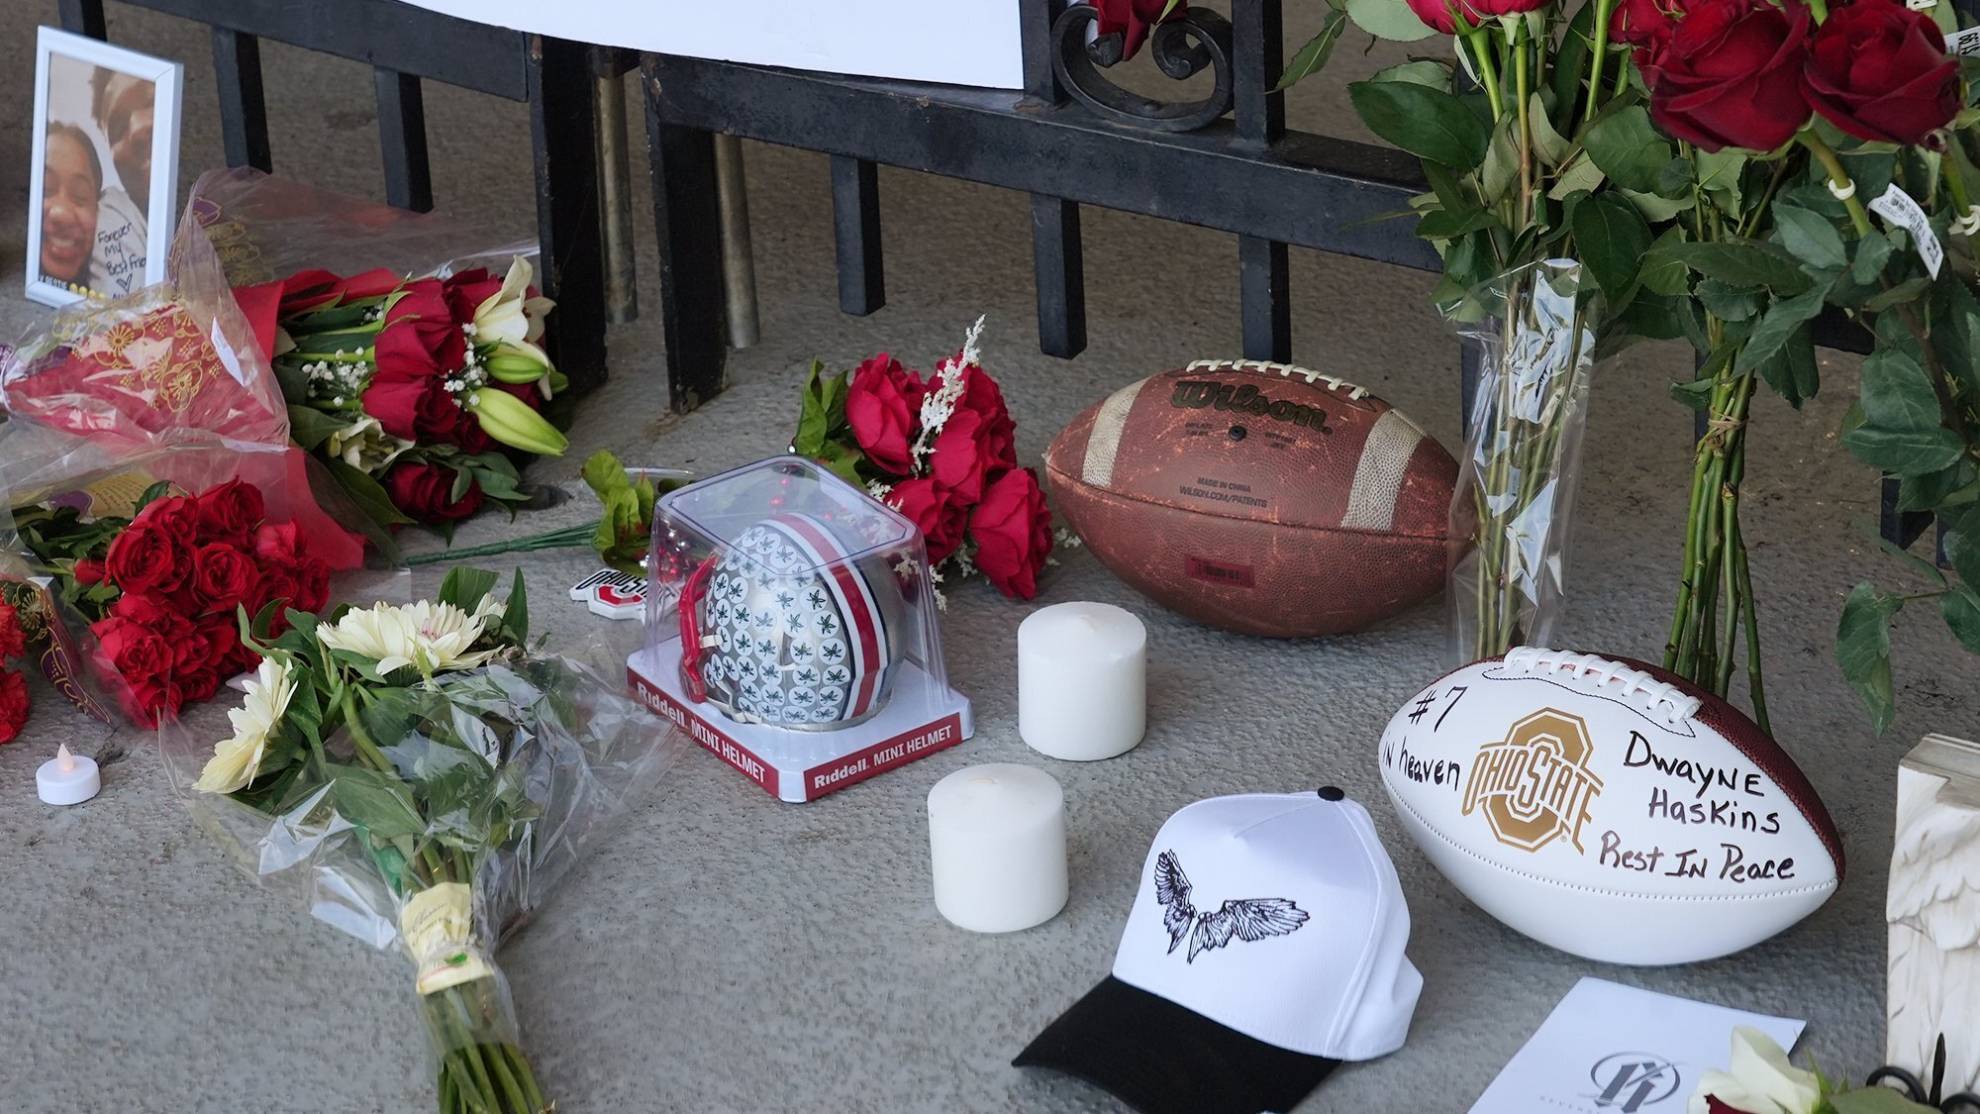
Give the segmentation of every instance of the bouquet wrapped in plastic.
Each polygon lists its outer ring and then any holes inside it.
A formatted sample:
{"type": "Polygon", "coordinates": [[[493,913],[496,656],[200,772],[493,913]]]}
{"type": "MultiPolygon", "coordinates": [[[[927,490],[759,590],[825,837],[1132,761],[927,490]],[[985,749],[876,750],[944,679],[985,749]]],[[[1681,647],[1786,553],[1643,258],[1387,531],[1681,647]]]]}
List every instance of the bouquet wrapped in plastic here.
{"type": "Polygon", "coordinates": [[[299,884],[314,916],[379,948],[397,945],[413,960],[419,1005],[436,1055],[439,1109],[445,1114],[533,1114],[553,1109],[521,1048],[513,1004],[493,954],[507,933],[521,924],[610,822],[660,779],[687,743],[668,725],[571,660],[529,653],[527,609],[519,573],[505,602],[489,597],[496,575],[464,567],[449,574],[436,600],[333,611],[325,620],[290,612],[286,633],[266,639],[271,614],[257,616],[247,640],[264,658],[241,707],[229,713],[233,733],[216,744],[177,725],[161,733],[167,769],[258,879],[299,884]]]}
{"type": "Polygon", "coordinates": [[[209,172],[195,185],[189,212],[220,244],[237,297],[275,371],[300,444],[318,455],[347,490],[382,526],[408,521],[445,525],[471,515],[490,500],[511,506],[523,502],[516,463],[530,455],[561,455],[568,441],[538,410],[568,384],[541,345],[552,304],[534,287],[536,249],[530,243],[483,249],[481,234],[441,216],[411,213],[246,170],[209,172]]]}
{"type": "Polygon", "coordinates": [[[168,280],[113,302],[73,306],[31,331],[0,367],[0,573],[10,605],[31,615],[43,667],[56,686],[92,712],[120,706],[140,724],[212,694],[227,677],[254,664],[235,638],[237,608],[258,611],[274,601],[309,612],[327,605],[333,576],[393,561],[392,546],[290,440],[289,414],[269,365],[232,297],[216,253],[198,226],[187,221],[175,243],[168,280]]]}

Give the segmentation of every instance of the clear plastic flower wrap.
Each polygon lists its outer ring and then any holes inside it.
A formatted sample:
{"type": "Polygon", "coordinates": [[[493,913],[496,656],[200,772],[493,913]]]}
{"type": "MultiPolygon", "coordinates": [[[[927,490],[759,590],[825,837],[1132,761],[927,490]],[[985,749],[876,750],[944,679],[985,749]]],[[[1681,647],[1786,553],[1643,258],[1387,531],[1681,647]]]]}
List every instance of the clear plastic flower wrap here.
{"type": "Polygon", "coordinates": [[[552,1108],[524,1056],[508,987],[493,956],[502,941],[528,920],[610,826],[663,777],[688,743],[668,726],[575,661],[528,652],[526,608],[519,575],[505,602],[488,597],[494,574],[457,568],[433,601],[334,611],[324,622],[294,614],[290,631],[261,645],[267,655],[241,707],[229,713],[233,734],[219,741],[182,720],[160,730],[161,748],[173,784],[253,878],[300,895],[313,916],[380,949],[396,947],[413,960],[415,989],[435,1057],[439,1111],[532,1114],[552,1108]]]}
{"type": "Polygon", "coordinates": [[[212,245],[197,224],[186,222],[175,241],[168,280],[107,303],[77,304],[32,327],[0,366],[0,592],[34,615],[38,657],[52,682],[81,706],[99,714],[119,705],[137,722],[213,693],[224,678],[251,664],[232,637],[237,606],[257,610],[275,596],[305,610],[321,609],[333,594],[384,594],[398,555],[390,540],[290,438],[289,415],[273,372],[234,299],[212,245]]]}

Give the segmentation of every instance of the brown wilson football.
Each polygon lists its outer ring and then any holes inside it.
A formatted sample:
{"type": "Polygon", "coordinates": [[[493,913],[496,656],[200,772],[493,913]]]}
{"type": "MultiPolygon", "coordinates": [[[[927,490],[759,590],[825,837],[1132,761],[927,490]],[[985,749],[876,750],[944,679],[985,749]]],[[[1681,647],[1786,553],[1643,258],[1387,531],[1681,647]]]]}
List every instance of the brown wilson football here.
{"type": "Polygon", "coordinates": [[[1134,588],[1174,611],[1213,626],[1270,637],[1303,637],[1352,631],[1399,612],[1439,591],[1445,572],[1448,513],[1457,465],[1446,450],[1405,415],[1358,386],[1303,368],[1265,361],[1200,361],[1126,385],[1073,420],[1046,452],[1047,475],[1055,506],[1102,563],[1134,588]]]}

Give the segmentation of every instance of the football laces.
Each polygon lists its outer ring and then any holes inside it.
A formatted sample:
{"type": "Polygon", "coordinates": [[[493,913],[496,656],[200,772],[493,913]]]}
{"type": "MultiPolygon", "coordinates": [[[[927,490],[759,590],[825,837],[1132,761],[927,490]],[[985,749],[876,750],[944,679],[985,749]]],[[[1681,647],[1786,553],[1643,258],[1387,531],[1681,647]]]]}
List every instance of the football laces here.
{"type": "Polygon", "coordinates": [[[1288,378],[1298,376],[1310,384],[1318,384],[1330,391],[1346,390],[1350,400],[1360,400],[1370,393],[1364,388],[1341,379],[1295,365],[1256,360],[1197,360],[1186,366],[1186,372],[1225,370],[1254,371],[1288,378]]]}
{"type": "Polygon", "coordinates": [[[1528,647],[1518,647],[1508,651],[1503,659],[1506,666],[1531,675],[1566,674],[1578,680],[1591,680],[1606,693],[1611,686],[1617,686],[1617,694],[1637,702],[1645,711],[1672,726],[1678,726],[1697,712],[1701,702],[1672,683],[1661,681],[1643,670],[1593,655],[1528,647]]]}

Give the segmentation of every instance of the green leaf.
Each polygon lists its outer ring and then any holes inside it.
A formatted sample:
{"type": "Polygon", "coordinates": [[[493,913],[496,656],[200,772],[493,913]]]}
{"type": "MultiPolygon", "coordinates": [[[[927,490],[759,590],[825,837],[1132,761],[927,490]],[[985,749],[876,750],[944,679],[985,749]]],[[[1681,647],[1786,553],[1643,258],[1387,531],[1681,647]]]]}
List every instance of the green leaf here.
{"type": "Polygon", "coordinates": [[[1559,166],[1570,150],[1570,143],[1555,130],[1547,114],[1544,103],[1539,93],[1535,92],[1529,96],[1529,120],[1535,152],[1546,167],[1559,166]]]}
{"type": "Polygon", "coordinates": [[[1925,371],[1908,352],[1881,345],[1863,363],[1861,375],[1861,399],[1867,424],[1890,429],[1931,429],[1940,426],[1940,412],[1937,398],[1925,371]]]}
{"type": "Polygon", "coordinates": [[[1842,439],[1858,458],[1871,466],[1902,476],[1938,471],[1949,466],[1959,458],[1965,447],[1958,436],[1946,429],[1891,429],[1865,424],[1845,434],[1842,439]]]}
{"type": "Polygon", "coordinates": [[[1605,176],[1584,151],[1568,163],[1556,177],[1554,186],[1549,190],[1548,196],[1554,200],[1563,200],[1578,191],[1595,191],[1605,180],[1605,176]]]}
{"type": "Polygon", "coordinates": [[[1640,105],[1632,105],[1599,116],[1586,131],[1584,143],[1588,155],[1605,174],[1623,188],[1646,193],[1655,192],[1659,172],[1674,156],[1671,146],[1652,125],[1647,111],[1640,105]]]}
{"type": "Polygon", "coordinates": [[[1898,508],[1901,512],[1933,510],[1958,498],[1963,489],[1980,490],[1974,487],[1976,476],[1975,466],[1970,461],[1962,460],[1952,467],[1935,472],[1900,478],[1898,508]]]}
{"type": "Polygon", "coordinates": [[[499,580],[499,576],[494,572],[468,566],[456,566],[448,571],[442,582],[437,598],[439,602],[449,603],[465,611],[471,612],[477,607],[499,580]]]}
{"type": "Polygon", "coordinates": [[[1739,212],[1741,193],[1740,184],[1743,171],[1750,158],[1737,148],[1726,148],[1716,153],[1694,152],[1699,187],[1723,199],[1722,209],[1733,212],[1739,212]]]}
{"type": "Polygon", "coordinates": [[[1570,223],[1581,259],[1612,303],[1621,304],[1636,280],[1644,257],[1653,242],[1649,226],[1627,201],[1605,192],[1589,196],[1573,208],[1570,223]]]}
{"type": "Polygon", "coordinates": [[[133,516],[140,512],[151,503],[170,494],[172,490],[172,484],[168,481],[161,480],[148,485],[140,494],[133,506],[133,516]]]}
{"type": "Polygon", "coordinates": [[[1669,220],[1677,214],[1691,209],[1695,204],[1695,199],[1688,195],[1678,199],[1666,198],[1655,193],[1621,189],[1620,193],[1650,222],[1661,223],[1669,220]]]}
{"type": "Polygon", "coordinates": [[[503,625],[515,643],[521,645],[527,642],[529,627],[527,595],[522,570],[518,567],[514,572],[511,589],[504,603],[503,625]]]}
{"type": "Polygon", "coordinates": [[[1872,528],[1866,527],[1861,531],[1869,536],[1885,553],[1906,563],[1915,572],[1937,587],[1946,587],[1948,582],[1944,574],[1934,563],[1898,546],[1872,528]]]}
{"type": "Polygon", "coordinates": [[[1703,278],[1696,284],[1695,295],[1703,309],[1723,322],[1744,322],[1756,318],[1762,310],[1763,293],[1750,288],[1733,286],[1717,279],[1703,278]]]}
{"type": "Polygon", "coordinates": [[[1476,208],[1466,212],[1455,213],[1441,209],[1424,214],[1418,221],[1417,236],[1428,240],[1450,240],[1474,231],[1501,226],[1497,218],[1486,209],[1476,208]]]}
{"type": "Polygon", "coordinates": [[[792,444],[793,450],[801,455],[814,457],[823,451],[835,420],[829,400],[844,387],[845,376],[825,376],[823,362],[815,359],[811,363],[807,380],[803,390],[800,418],[792,444]],[[837,379],[839,386],[836,391],[832,381],[837,379]]]}
{"type": "Polygon", "coordinates": [[[1870,713],[1877,733],[1886,731],[1894,716],[1894,697],[1891,672],[1889,628],[1892,619],[1903,606],[1903,601],[1879,592],[1869,583],[1859,583],[1847,598],[1838,624],[1836,658],[1844,676],[1856,690],[1870,713]]]}
{"type": "Polygon", "coordinates": [[[1670,384],[1669,391],[1673,399],[1696,411],[1705,411],[1710,404],[1718,382],[1712,378],[1703,378],[1684,383],[1674,382],[1670,384]]]}
{"type": "Polygon", "coordinates": [[[1821,272],[1839,271],[1848,261],[1842,237],[1835,227],[1824,217],[1799,207],[1777,203],[1774,207],[1775,231],[1781,245],[1805,266],[1821,272]]]}
{"type": "Polygon", "coordinates": [[[409,524],[414,520],[400,512],[380,483],[370,475],[340,459],[320,458],[332,477],[362,513],[383,529],[396,525],[409,524]]]}
{"type": "Polygon", "coordinates": [[[1954,570],[1967,585],[1980,588],[1980,510],[1968,510],[1950,523],[1944,538],[1945,553],[1954,570]]]}
{"type": "Polygon", "coordinates": [[[1860,285],[1869,285],[1875,282],[1882,272],[1892,253],[1892,246],[1888,238],[1881,234],[1874,233],[1858,242],[1856,254],[1851,266],[1851,278],[1860,285]]]}
{"type": "Polygon", "coordinates": [[[1422,158],[1433,160],[1461,172],[1472,170],[1483,161],[1490,136],[1485,124],[1454,95],[1411,83],[1363,81],[1350,84],[1349,93],[1353,105],[1370,130],[1387,141],[1422,158]]]}
{"type": "Polygon", "coordinates": [[[1274,90],[1285,90],[1300,80],[1319,71],[1324,67],[1346,28],[1347,18],[1345,11],[1340,9],[1329,9],[1321,28],[1295,55],[1285,69],[1274,90]]]}
{"type": "MultiPolygon", "coordinates": [[[[1508,115],[1494,131],[1481,169],[1478,176],[1481,195],[1487,204],[1494,204],[1506,196],[1518,179],[1519,169],[1519,149],[1515,134],[1516,120],[1508,115]]],[[[1513,258],[1525,258],[1516,254],[1513,258]]]]}
{"type": "MultiPolygon", "coordinates": [[[[1801,294],[1773,301],[1762,314],[1742,347],[1734,366],[1737,373],[1753,371],[1776,359],[1787,345],[1799,335],[1802,342],[1807,343],[1807,332],[1803,326],[1818,315],[1823,307],[1825,287],[1813,287],[1801,294]]],[[[1789,401],[1797,406],[1807,396],[1797,383],[1786,387],[1769,379],[1770,383],[1789,401]]]]}
{"type": "Polygon", "coordinates": [[[1416,41],[1433,35],[1433,30],[1418,17],[1403,0],[1347,0],[1346,11],[1356,25],[1369,34],[1381,39],[1403,42],[1416,41]]]}
{"type": "Polygon", "coordinates": [[[837,442],[827,443],[824,451],[816,458],[829,470],[848,482],[864,490],[865,486],[857,473],[857,467],[865,458],[860,450],[837,442]]]}
{"type": "Polygon", "coordinates": [[[1794,259],[1778,249],[1761,243],[1679,242],[1663,249],[1699,273],[1739,287],[1765,287],[1779,294],[1790,296],[1803,292],[1811,286],[1811,280],[1799,269],[1794,259]]]}
{"type": "Polygon", "coordinates": [[[1956,638],[1964,648],[1973,653],[1980,653],[1980,593],[1968,585],[1962,584],[1953,587],[1942,599],[1942,616],[1956,638]]]}
{"type": "Polygon", "coordinates": [[[1446,64],[1426,59],[1418,59],[1385,68],[1373,74],[1369,80],[1413,83],[1440,90],[1450,90],[1452,78],[1451,68],[1446,64]]]}
{"type": "Polygon", "coordinates": [[[1865,312],[1873,314],[1879,313],[1896,305],[1913,300],[1929,288],[1932,280],[1926,276],[1916,276],[1895,285],[1868,299],[1863,306],[1865,312]]]}
{"type": "Polygon", "coordinates": [[[1689,294],[1689,267],[1662,249],[1683,240],[1683,232],[1677,228],[1669,228],[1657,237],[1641,262],[1637,278],[1645,289],[1656,294],[1676,296],[1689,294]]]}
{"type": "Polygon", "coordinates": [[[291,439],[304,450],[315,450],[333,434],[348,426],[348,422],[311,406],[290,404],[287,411],[291,426],[291,439]]]}
{"type": "Polygon", "coordinates": [[[1561,112],[1561,124],[1564,129],[1570,126],[1584,96],[1584,80],[1593,38],[1593,25],[1596,3],[1590,2],[1582,5],[1570,21],[1554,56],[1550,77],[1552,95],[1561,112]]]}
{"type": "Polygon", "coordinates": [[[426,825],[420,816],[409,786],[397,778],[366,768],[332,765],[332,798],[338,812],[349,822],[363,828],[375,839],[389,840],[402,836],[417,836],[425,833],[426,825]]]}

